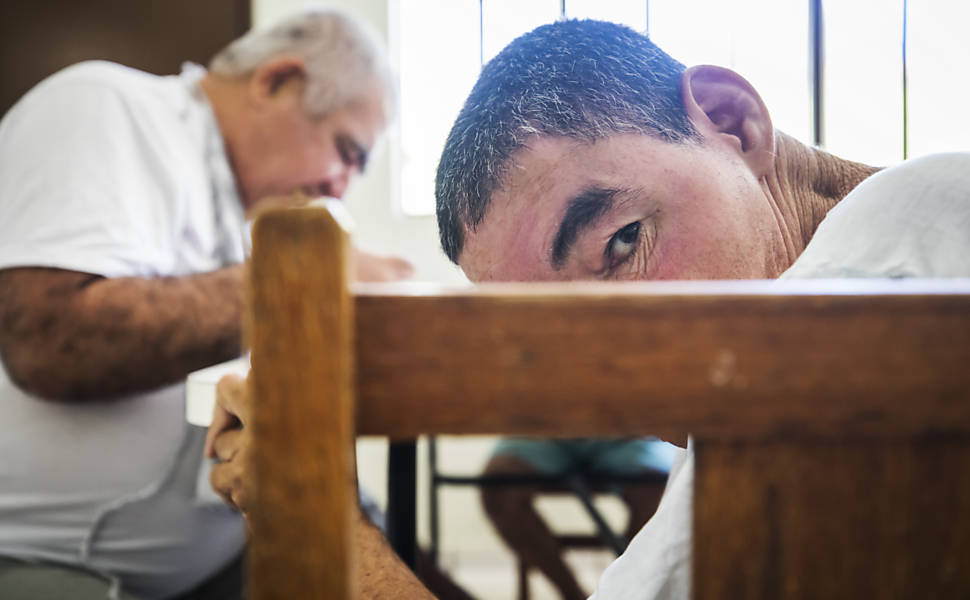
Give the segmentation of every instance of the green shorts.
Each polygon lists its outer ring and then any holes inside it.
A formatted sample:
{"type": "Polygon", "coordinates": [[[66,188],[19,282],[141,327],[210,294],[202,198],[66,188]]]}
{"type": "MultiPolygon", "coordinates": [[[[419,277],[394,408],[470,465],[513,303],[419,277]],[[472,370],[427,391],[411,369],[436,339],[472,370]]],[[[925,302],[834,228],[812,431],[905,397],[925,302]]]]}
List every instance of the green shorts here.
{"type": "Polygon", "coordinates": [[[540,474],[554,476],[572,473],[590,473],[616,475],[633,475],[649,470],[668,473],[676,454],[676,447],[656,438],[608,439],[579,438],[565,439],[544,439],[511,437],[500,439],[493,450],[492,456],[502,455],[515,457],[532,465],[540,474]]]}
{"type": "MultiPolygon", "coordinates": [[[[75,600],[108,600],[113,597],[111,592],[112,585],[105,577],[75,567],[24,561],[0,556],[0,598],[7,600],[57,600],[68,598],[75,600]]],[[[138,600],[129,594],[119,593],[113,596],[119,600],[138,600]]]]}
{"type": "MultiPolygon", "coordinates": [[[[139,600],[134,596],[114,588],[107,577],[76,567],[42,562],[26,561],[0,556],[0,597],[4,600],[139,600]]],[[[243,556],[240,555],[221,570],[192,590],[179,596],[177,600],[239,600],[243,599],[243,556]]]]}

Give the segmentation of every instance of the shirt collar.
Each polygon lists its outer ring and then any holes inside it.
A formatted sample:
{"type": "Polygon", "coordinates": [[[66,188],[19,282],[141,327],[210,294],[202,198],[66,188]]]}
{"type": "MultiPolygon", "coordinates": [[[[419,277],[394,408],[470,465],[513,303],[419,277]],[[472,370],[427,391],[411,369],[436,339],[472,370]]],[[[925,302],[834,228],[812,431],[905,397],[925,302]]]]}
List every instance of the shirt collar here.
{"type": "Polygon", "coordinates": [[[215,209],[216,228],[220,233],[220,255],[225,262],[239,262],[249,255],[251,246],[249,233],[236,180],[231,168],[221,131],[209,100],[199,83],[207,73],[206,69],[195,63],[185,62],[178,78],[185,84],[197,106],[202,122],[204,146],[204,155],[212,186],[212,192],[215,209]]]}

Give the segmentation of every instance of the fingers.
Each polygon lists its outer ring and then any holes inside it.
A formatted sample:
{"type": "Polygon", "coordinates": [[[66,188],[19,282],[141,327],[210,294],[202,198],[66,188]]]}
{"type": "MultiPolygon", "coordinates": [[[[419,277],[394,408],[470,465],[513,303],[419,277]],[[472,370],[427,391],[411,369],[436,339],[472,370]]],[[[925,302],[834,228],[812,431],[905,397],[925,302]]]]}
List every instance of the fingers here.
{"type": "Polygon", "coordinates": [[[237,429],[223,432],[214,440],[214,451],[217,458],[221,461],[213,466],[210,472],[210,484],[215,492],[228,504],[245,513],[249,509],[251,467],[249,459],[250,455],[249,450],[250,438],[247,430],[237,429]]]}
{"type": "Polygon", "coordinates": [[[207,431],[204,449],[204,456],[211,458],[216,458],[215,447],[215,442],[218,437],[226,431],[240,427],[240,422],[236,417],[217,404],[215,405],[212,421],[207,431]]]}
{"type": "Polygon", "coordinates": [[[245,513],[248,507],[249,490],[247,485],[249,481],[249,431],[245,428],[251,413],[251,399],[249,395],[246,379],[238,375],[226,375],[216,385],[216,404],[212,423],[207,434],[205,446],[206,456],[220,459],[220,463],[214,465],[210,473],[210,484],[214,490],[228,504],[245,513]]]}
{"type": "Polygon", "coordinates": [[[226,462],[233,460],[238,452],[241,446],[246,440],[243,440],[243,431],[239,429],[225,431],[216,437],[213,443],[213,449],[214,457],[221,461],[226,462]]]}
{"type": "Polygon", "coordinates": [[[246,379],[238,374],[229,374],[222,377],[216,387],[216,404],[238,419],[244,427],[248,422],[251,412],[251,408],[246,379]]]}
{"type": "Polygon", "coordinates": [[[205,457],[215,457],[214,444],[219,435],[228,430],[235,429],[245,425],[249,421],[250,409],[250,401],[245,379],[238,375],[226,375],[218,383],[216,387],[216,402],[212,420],[207,433],[204,449],[205,457]]]}
{"type": "Polygon", "coordinates": [[[414,271],[413,265],[405,259],[395,256],[382,256],[355,247],[355,259],[354,264],[356,281],[363,282],[386,282],[403,280],[412,276],[414,271]]]}
{"type": "Polygon", "coordinates": [[[233,461],[221,463],[214,465],[210,473],[210,484],[215,492],[229,505],[244,513],[248,512],[250,496],[249,488],[244,484],[247,480],[243,462],[233,460],[233,461]]]}

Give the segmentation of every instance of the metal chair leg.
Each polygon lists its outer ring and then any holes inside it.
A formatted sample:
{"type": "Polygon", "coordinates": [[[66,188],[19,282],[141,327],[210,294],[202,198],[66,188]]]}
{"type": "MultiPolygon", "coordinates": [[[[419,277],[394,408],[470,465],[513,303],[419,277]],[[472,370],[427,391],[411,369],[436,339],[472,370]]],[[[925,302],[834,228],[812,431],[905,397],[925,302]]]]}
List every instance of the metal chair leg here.
{"type": "Polygon", "coordinates": [[[389,443],[388,466],[388,489],[387,536],[391,545],[405,564],[414,570],[416,562],[416,440],[389,443]]]}
{"type": "Polygon", "coordinates": [[[570,487],[582,503],[595,524],[599,535],[605,545],[611,548],[618,557],[625,549],[626,545],[625,541],[612,530],[601,513],[595,506],[593,502],[593,495],[586,482],[581,476],[573,474],[567,478],[570,487]]]}
{"type": "Polygon", "coordinates": [[[529,600],[530,594],[528,577],[529,573],[529,564],[520,558],[517,558],[518,574],[518,600],[529,600]]]}

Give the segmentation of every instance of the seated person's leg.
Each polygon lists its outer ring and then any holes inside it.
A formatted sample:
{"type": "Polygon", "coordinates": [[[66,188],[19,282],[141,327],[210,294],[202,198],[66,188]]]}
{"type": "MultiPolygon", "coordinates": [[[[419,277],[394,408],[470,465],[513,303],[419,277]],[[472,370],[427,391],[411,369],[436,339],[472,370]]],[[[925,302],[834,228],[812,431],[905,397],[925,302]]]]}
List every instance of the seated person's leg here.
{"type": "MultiPolygon", "coordinates": [[[[668,473],[676,451],[675,447],[653,438],[609,440],[591,439],[553,440],[504,438],[496,447],[486,469],[486,474],[535,474],[558,476],[573,472],[625,476],[654,472],[664,475],[668,473]]],[[[501,536],[522,560],[540,569],[552,582],[564,598],[585,597],[575,577],[562,558],[562,548],[534,508],[533,502],[538,489],[535,485],[510,487],[483,488],[483,499],[487,513],[501,536]]],[[[663,492],[664,483],[625,484],[620,489],[630,511],[626,535],[628,540],[639,530],[655,511],[663,492]]]]}
{"type": "Polygon", "coordinates": [[[623,475],[627,476],[653,472],[664,477],[656,482],[632,483],[622,486],[621,495],[629,510],[626,534],[626,540],[631,540],[655,512],[665,489],[666,478],[677,454],[677,447],[655,438],[639,438],[620,440],[585,440],[584,457],[589,461],[585,465],[584,471],[592,474],[623,475]]]}
{"type": "MultiPolygon", "coordinates": [[[[539,486],[517,486],[506,487],[482,487],[482,497],[485,510],[499,534],[520,559],[540,570],[567,600],[587,598],[574,575],[562,558],[562,548],[549,528],[536,511],[533,503],[539,486]]],[[[518,474],[527,475],[562,475],[574,466],[566,441],[505,438],[498,443],[485,469],[485,474],[498,475],[518,474]]]]}

